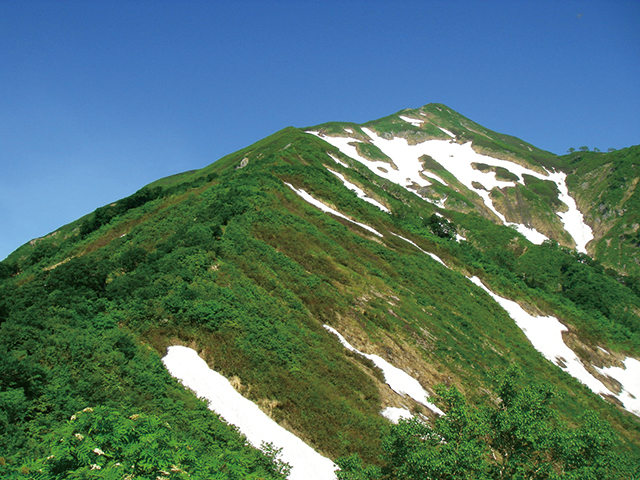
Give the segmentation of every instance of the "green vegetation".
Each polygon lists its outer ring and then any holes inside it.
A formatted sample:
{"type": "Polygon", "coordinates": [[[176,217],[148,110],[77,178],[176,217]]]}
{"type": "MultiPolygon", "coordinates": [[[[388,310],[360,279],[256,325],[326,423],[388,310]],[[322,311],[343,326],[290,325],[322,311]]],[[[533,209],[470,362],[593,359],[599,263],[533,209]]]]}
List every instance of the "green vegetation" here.
{"type": "Polygon", "coordinates": [[[391,159],[385,154],[381,151],[379,147],[369,143],[357,142],[355,145],[357,151],[359,155],[370,160],[375,161],[382,161],[391,164],[393,163],[391,159]]]}
{"type": "Polygon", "coordinates": [[[455,239],[457,232],[457,230],[454,224],[445,218],[435,214],[433,214],[425,220],[425,226],[435,235],[441,238],[450,239],[455,239]]]}
{"type": "Polygon", "coordinates": [[[559,195],[560,193],[555,182],[548,180],[543,180],[533,176],[525,174],[523,174],[523,179],[527,188],[536,195],[544,199],[552,206],[559,209],[563,204],[559,199],[559,195]]]}
{"type": "Polygon", "coordinates": [[[482,163],[473,163],[472,166],[476,169],[484,173],[489,172],[495,172],[496,179],[506,181],[518,182],[520,179],[518,175],[514,174],[504,167],[500,167],[492,166],[482,163]]]}
{"type": "MultiPolygon", "coordinates": [[[[49,455],[22,468],[17,476],[24,478],[38,477],[59,479],[76,478],[145,478],[206,479],[210,478],[261,479],[267,474],[272,478],[285,478],[291,468],[276,458],[279,452],[271,446],[264,446],[266,455],[250,457],[243,453],[229,448],[219,448],[221,438],[216,442],[182,436],[165,420],[159,417],[140,414],[125,415],[115,409],[104,407],[88,407],[73,415],[67,423],[49,435],[45,448],[49,455]]],[[[218,434],[208,429],[200,433],[205,435],[218,434]]]]}
{"type": "Polygon", "coordinates": [[[443,166],[430,156],[425,154],[420,157],[420,161],[422,162],[423,166],[423,168],[427,170],[438,171],[445,170],[443,166]]]}
{"type": "Polygon", "coordinates": [[[511,181],[516,182],[520,180],[521,179],[517,176],[519,175],[514,174],[507,169],[503,167],[496,167],[496,179],[506,181],[511,181]]]}

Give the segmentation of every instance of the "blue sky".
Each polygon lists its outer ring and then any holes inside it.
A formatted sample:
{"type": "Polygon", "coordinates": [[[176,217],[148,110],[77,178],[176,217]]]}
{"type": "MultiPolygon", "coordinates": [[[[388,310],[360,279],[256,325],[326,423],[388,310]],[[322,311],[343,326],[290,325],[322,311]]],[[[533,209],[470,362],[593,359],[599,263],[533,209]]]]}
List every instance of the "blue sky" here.
{"type": "Polygon", "coordinates": [[[486,127],[521,138],[553,153],[564,153],[570,147],[621,148],[640,143],[640,2],[634,1],[358,1],[117,1],[0,1],[0,260],[29,239],[45,235],[98,207],[128,195],[160,177],[204,166],[287,126],[305,127],[333,120],[362,122],[433,102],[445,104],[486,127]]]}

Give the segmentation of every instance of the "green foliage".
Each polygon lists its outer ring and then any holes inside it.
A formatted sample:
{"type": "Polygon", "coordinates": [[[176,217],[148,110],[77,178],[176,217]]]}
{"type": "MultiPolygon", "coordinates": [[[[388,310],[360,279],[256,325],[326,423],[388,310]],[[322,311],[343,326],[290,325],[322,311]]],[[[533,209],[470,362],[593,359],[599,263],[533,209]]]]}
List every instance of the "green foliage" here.
{"type": "Polygon", "coordinates": [[[520,180],[519,176],[511,172],[507,169],[503,167],[496,167],[495,171],[496,173],[496,179],[505,181],[509,181],[516,182],[520,180]]]}
{"type": "Polygon", "coordinates": [[[559,195],[560,193],[555,182],[541,179],[527,174],[523,174],[523,179],[527,187],[537,195],[547,200],[547,202],[556,208],[560,207],[562,203],[559,199],[559,195]]]}
{"type": "Polygon", "coordinates": [[[433,214],[424,221],[425,226],[435,235],[441,238],[450,239],[456,238],[457,231],[456,226],[451,222],[444,217],[436,214],[433,214]]]}
{"type": "MultiPolygon", "coordinates": [[[[125,414],[111,408],[101,407],[88,407],[72,415],[71,420],[49,435],[44,450],[46,457],[29,463],[21,468],[19,472],[37,472],[36,477],[45,479],[90,478],[155,478],[178,479],[194,478],[198,479],[215,478],[236,479],[285,478],[291,468],[276,459],[279,452],[268,446],[266,457],[245,458],[239,451],[217,449],[208,451],[202,442],[194,438],[185,438],[164,419],[154,415],[136,414],[125,414]]],[[[17,478],[30,478],[24,473],[17,478]]]]}
{"type": "Polygon", "coordinates": [[[392,163],[392,161],[380,148],[375,145],[368,143],[362,142],[358,142],[355,144],[358,154],[370,160],[375,161],[382,161],[388,163],[392,163]]]}
{"type": "Polygon", "coordinates": [[[440,171],[445,170],[443,166],[430,156],[425,154],[426,155],[422,155],[419,159],[422,163],[424,169],[436,171],[440,171]]]}
{"type": "Polygon", "coordinates": [[[436,478],[446,480],[483,478],[485,467],[484,456],[486,452],[486,447],[481,440],[485,433],[485,424],[476,412],[469,409],[462,395],[455,389],[440,388],[437,393],[440,406],[446,415],[436,418],[433,427],[417,417],[401,421],[384,440],[384,453],[387,460],[384,470],[385,474],[391,478],[403,479],[416,478],[436,478]]]}
{"type": "Polygon", "coordinates": [[[81,224],[80,233],[83,237],[111,222],[111,220],[129,210],[137,208],[159,197],[164,193],[162,187],[156,187],[152,188],[144,187],[132,195],[121,200],[112,205],[101,207],[94,211],[88,219],[81,224]]]}
{"type": "Polygon", "coordinates": [[[585,414],[578,427],[572,427],[561,421],[552,404],[554,393],[548,386],[539,384],[521,385],[521,371],[513,366],[497,379],[497,403],[488,409],[471,406],[455,387],[437,387],[434,401],[446,414],[431,421],[415,416],[400,421],[384,439],[383,467],[380,471],[366,466],[355,456],[338,460],[340,479],[374,479],[381,478],[408,479],[423,478],[432,479],[494,479],[513,478],[542,479],[609,479],[630,478],[635,468],[632,462],[614,452],[614,446],[618,441],[608,425],[592,414],[585,414]]]}

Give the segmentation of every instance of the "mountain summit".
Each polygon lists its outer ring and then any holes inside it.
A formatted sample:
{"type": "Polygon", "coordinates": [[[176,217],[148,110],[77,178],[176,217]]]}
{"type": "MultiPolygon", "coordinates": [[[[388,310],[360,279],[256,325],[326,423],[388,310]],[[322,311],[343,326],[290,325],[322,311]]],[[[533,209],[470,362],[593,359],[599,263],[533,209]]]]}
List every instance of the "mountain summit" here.
{"type": "Polygon", "coordinates": [[[121,478],[332,478],[332,460],[342,468],[339,478],[501,478],[545,472],[541,478],[625,478],[640,459],[640,292],[637,173],[640,146],[608,153],[581,151],[558,157],[514,137],[490,131],[439,103],[363,123],[333,122],[306,128],[287,128],[201,169],[161,179],[17,249],[0,266],[0,473],[21,478],[68,478],[72,475],[121,478]],[[193,393],[206,398],[211,409],[236,424],[240,432],[222,422],[193,393]],[[299,441],[307,444],[293,456],[286,450],[299,441]],[[285,431],[270,437],[271,424],[285,431]]]}

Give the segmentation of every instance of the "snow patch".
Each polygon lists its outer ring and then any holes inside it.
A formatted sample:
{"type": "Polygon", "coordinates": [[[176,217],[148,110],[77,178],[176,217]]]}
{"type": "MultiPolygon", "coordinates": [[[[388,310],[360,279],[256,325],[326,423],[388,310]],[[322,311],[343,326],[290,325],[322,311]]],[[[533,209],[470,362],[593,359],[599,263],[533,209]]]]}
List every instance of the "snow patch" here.
{"type": "Polygon", "coordinates": [[[452,133],[452,132],[441,127],[437,127],[446,134],[453,138],[455,138],[455,134],[452,133]]]}
{"type": "Polygon", "coordinates": [[[328,325],[324,325],[324,328],[336,335],[345,348],[351,351],[359,354],[371,360],[376,366],[382,370],[385,380],[389,387],[399,394],[409,396],[434,412],[440,415],[445,415],[439,408],[427,401],[429,395],[415,378],[412,377],[402,370],[392,365],[383,358],[376,355],[362,353],[349,344],[343,336],[336,330],[328,325]]]}
{"type": "Polygon", "coordinates": [[[555,172],[550,175],[550,179],[556,182],[560,192],[559,199],[569,207],[568,211],[563,213],[558,213],[565,227],[565,229],[573,238],[576,243],[576,248],[578,251],[586,254],[586,244],[594,238],[592,229],[584,222],[584,218],[582,214],[578,209],[574,199],[569,195],[566,183],[566,174],[562,172],[555,172]]]}
{"type": "Polygon", "coordinates": [[[227,422],[236,426],[253,446],[259,448],[263,442],[272,443],[278,448],[282,448],[281,459],[291,465],[290,480],[336,480],[336,467],[331,460],[321,455],[297,437],[273,421],[255,404],[244,397],[234,389],[226,378],[208,367],[207,363],[192,349],[182,346],[170,346],[163,360],[165,366],[172,376],[176,378],[186,387],[194,391],[197,396],[206,398],[209,403],[209,408],[223,417],[227,422]]]}
{"type": "Polygon", "coordinates": [[[381,411],[381,415],[388,419],[393,423],[397,424],[402,419],[408,419],[412,418],[412,414],[409,410],[405,408],[393,407],[388,407],[381,411]]]}
{"type": "MultiPolygon", "coordinates": [[[[376,174],[406,188],[410,186],[426,187],[432,183],[418,175],[422,168],[422,162],[418,160],[419,155],[414,158],[403,159],[400,163],[396,162],[394,156],[386,152],[387,156],[391,157],[399,170],[395,170],[390,167],[389,163],[381,161],[372,161],[359,155],[353,143],[362,143],[357,139],[351,138],[323,136],[317,132],[309,131],[307,133],[312,134],[321,138],[336,147],[343,153],[352,158],[360,162],[376,174]],[[378,167],[383,168],[386,172],[378,169],[378,167]]],[[[373,139],[380,139],[372,130],[364,128],[363,132],[373,139]]],[[[406,145],[405,139],[393,139],[400,147],[403,142],[406,145]]],[[[380,147],[376,142],[373,143],[380,147]]]]}
{"type": "Polygon", "coordinates": [[[356,185],[350,182],[341,174],[330,169],[326,169],[332,173],[339,178],[346,187],[356,193],[358,197],[374,205],[385,212],[390,213],[390,210],[382,204],[376,200],[370,197],[360,188],[356,185]]]}
{"type": "Polygon", "coordinates": [[[512,223],[506,222],[505,224],[508,226],[514,226],[519,233],[520,233],[531,242],[538,245],[542,244],[545,240],[549,240],[546,236],[534,229],[521,224],[512,223]]]}
{"type": "Polygon", "coordinates": [[[427,170],[424,170],[420,173],[423,173],[421,174],[430,178],[438,181],[444,185],[448,185],[442,178],[434,173],[427,170]]]}
{"type": "Polygon", "coordinates": [[[350,168],[350,166],[339,159],[335,156],[330,153],[328,153],[328,156],[332,158],[335,162],[346,168],[350,168]]]}
{"type": "Polygon", "coordinates": [[[625,409],[640,417],[640,361],[631,357],[627,357],[624,362],[625,368],[617,367],[611,367],[599,368],[595,367],[599,372],[616,380],[622,385],[622,391],[615,397],[623,403],[625,409]]]}
{"type": "Polygon", "coordinates": [[[290,184],[285,182],[285,184],[289,187],[302,198],[309,203],[325,212],[333,214],[359,226],[371,232],[380,237],[384,237],[381,233],[369,226],[358,222],[351,219],[345,215],[329,207],[323,203],[316,199],[305,191],[300,189],[297,189],[290,184]]]}
{"type": "Polygon", "coordinates": [[[409,117],[403,116],[399,116],[399,118],[408,123],[412,124],[413,126],[420,127],[423,122],[424,124],[424,120],[411,118],[409,117]]]}

